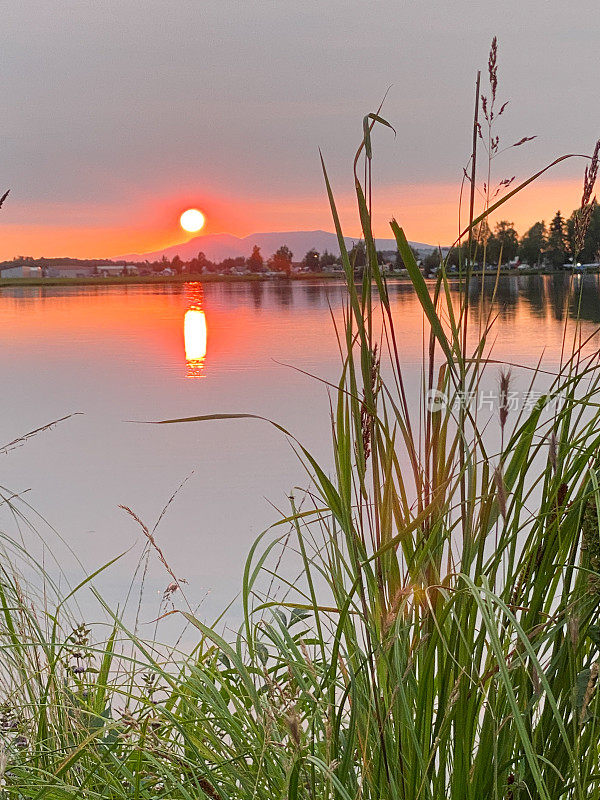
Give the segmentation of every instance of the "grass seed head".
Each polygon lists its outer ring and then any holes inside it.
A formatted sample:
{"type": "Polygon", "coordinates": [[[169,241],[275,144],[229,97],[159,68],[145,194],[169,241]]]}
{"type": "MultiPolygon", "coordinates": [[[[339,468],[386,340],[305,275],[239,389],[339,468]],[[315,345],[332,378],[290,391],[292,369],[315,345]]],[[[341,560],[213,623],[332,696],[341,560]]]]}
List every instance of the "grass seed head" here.
{"type": "Polygon", "coordinates": [[[496,487],[496,494],[500,512],[504,520],[507,520],[507,496],[506,487],[501,469],[497,467],[494,471],[494,480],[496,487]]]}
{"type": "Polygon", "coordinates": [[[511,381],[511,370],[502,370],[500,373],[500,378],[499,382],[500,386],[499,397],[499,412],[501,428],[504,430],[508,417],[509,409],[509,396],[511,381]]]}
{"type": "Polygon", "coordinates": [[[584,176],[584,181],[580,208],[575,212],[574,219],[574,252],[575,256],[584,249],[586,235],[589,227],[596,198],[592,197],[594,188],[598,173],[600,150],[600,139],[596,143],[589,165],[586,165],[584,176]]]}

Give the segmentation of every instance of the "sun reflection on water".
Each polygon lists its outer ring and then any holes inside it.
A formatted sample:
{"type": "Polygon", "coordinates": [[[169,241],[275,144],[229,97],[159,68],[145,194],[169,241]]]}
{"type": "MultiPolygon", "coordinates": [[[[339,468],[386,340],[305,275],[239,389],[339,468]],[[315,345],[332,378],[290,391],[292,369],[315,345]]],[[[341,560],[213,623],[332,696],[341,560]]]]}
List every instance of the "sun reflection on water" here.
{"type": "Polygon", "coordinates": [[[194,287],[195,291],[191,291],[190,303],[191,307],[184,314],[184,339],[186,362],[186,378],[197,378],[204,377],[203,373],[207,347],[207,328],[205,311],[201,308],[202,302],[202,294],[201,287],[194,287]]]}

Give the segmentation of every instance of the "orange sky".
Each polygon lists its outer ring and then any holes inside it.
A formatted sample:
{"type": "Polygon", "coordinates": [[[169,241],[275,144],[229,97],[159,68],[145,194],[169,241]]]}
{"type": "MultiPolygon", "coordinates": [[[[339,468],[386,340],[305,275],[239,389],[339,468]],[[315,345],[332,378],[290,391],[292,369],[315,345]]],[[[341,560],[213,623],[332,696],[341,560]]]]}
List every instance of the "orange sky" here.
{"type": "MultiPolygon", "coordinates": [[[[63,207],[54,224],[44,223],[54,215],[42,206],[27,210],[28,223],[15,221],[26,214],[17,201],[2,229],[0,257],[11,258],[16,255],[40,256],[111,257],[127,253],[143,253],[164,248],[192,237],[179,228],[179,214],[187,207],[194,206],[203,209],[207,218],[204,234],[226,232],[241,236],[260,231],[333,229],[324,192],[308,196],[275,197],[271,200],[229,196],[199,196],[189,192],[161,199],[138,200],[133,207],[123,206],[88,209],[84,206],[73,207],[71,214],[63,207]],[[61,224],[61,217],[76,220],[72,225],[61,224]],[[114,225],[115,218],[126,222],[114,225]]],[[[410,240],[434,244],[449,244],[455,239],[458,227],[458,188],[450,184],[425,184],[376,187],[374,194],[374,223],[376,237],[391,238],[388,221],[393,215],[402,224],[410,240]]],[[[507,203],[496,217],[513,221],[520,235],[539,218],[548,222],[558,208],[567,216],[580,202],[581,180],[542,178],[507,203]]],[[[358,228],[354,197],[349,191],[336,193],[338,207],[347,236],[358,236],[358,228]]]]}

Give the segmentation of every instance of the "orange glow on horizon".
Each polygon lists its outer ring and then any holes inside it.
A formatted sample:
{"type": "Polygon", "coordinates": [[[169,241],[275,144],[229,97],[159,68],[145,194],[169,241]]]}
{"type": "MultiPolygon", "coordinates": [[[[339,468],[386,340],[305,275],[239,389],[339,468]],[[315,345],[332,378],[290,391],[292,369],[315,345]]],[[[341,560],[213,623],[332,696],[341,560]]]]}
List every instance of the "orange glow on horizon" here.
{"type": "MultiPolygon", "coordinates": [[[[179,224],[179,209],[187,207],[180,196],[160,201],[156,198],[141,201],[134,217],[123,207],[106,208],[100,216],[95,210],[73,205],[61,210],[61,214],[82,220],[80,225],[46,224],[43,220],[53,217],[37,207],[33,216],[27,207],[15,205],[2,209],[3,218],[0,259],[10,259],[18,255],[41,257],[113,258],[128,254],[146,254],[182,243],[182,233],[179,224]],[[132,221],[127,227],[110,222],[125,216],[132,221]],[[85,224],[84,220],[101,218],[102,224],[85,224]],[[26,218],[35,222],[25,225],[19,221],[26,218]]],[[[458,186],[453,184],[375,186],[373,202],[373,227],[376,238],[393,239],[388,222],[393,215],[402,226],[409,240],[433,244],[449,245],[458,234],[458,186]]],[[[313,195],[266,199],[246,197],[215,197],[209,202],[203,198],[210,220],[202,230],[202,234],[227,233],[242,237],[258,231],[333,230],[327,199],[318,189],[313,195]]],[[[566,218],[580,204],[581,180],[572,179],[542,180],[529,186],[497,212],[495,219],[506,219],[514,223],[521,236],[535,221],[543,219],[547,225],[558,208],[566,218]]],[[[346,236],[358,238],[360,229],[356,209],[355,196],[352,191],[336,191],[336,201],[346,236]]],[[[463,210],[463,225],[467,214],[466,204],[463,210]]]]}

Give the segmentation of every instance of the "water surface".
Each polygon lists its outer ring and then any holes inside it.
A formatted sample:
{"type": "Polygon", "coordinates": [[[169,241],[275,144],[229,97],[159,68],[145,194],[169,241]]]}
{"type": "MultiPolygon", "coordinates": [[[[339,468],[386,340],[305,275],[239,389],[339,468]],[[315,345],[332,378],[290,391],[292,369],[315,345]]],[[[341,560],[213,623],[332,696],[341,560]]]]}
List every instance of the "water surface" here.
{"type": "MultiPolygon", "coordinates": [[[[0,421],[0,444],[70,413],[78,414],[3,455],[1,484],[23,495],[58,531],[90,569],[122,552],[129,551],[103,578],[102,588],[111,599],[123,597],[143,542],[138,525],[118,505],[128,505],[151,529],[177,486],[186,481],[164,515],[155,535],[175,575],[187,579],[190,598],[203,604],[203,614],[210,619],[238,591],[243,560],[255,536],[278,517],[277,508],[286,510],[286,496],[307,479],[286,439],[266,423],[242,420],[170,426],[149,425],[148,421],[202,414],[247,412],[271,418],[288,428],[325,464],[329,464],[327,387],[303,373],[336,381],[340,361],[331,315],[338,316],[344,293],[338,282],[275,282],[163,286],[7,288],[0,291],[0,362],[3,400],[0,421]]],[[[577,314],[576,302],[567,303],[567,275],[502,277],[496,295],[495,357],[533,366],[543,352],[546,366],[559,362],[566,316],[577,314]]],[[[418,386],[423,339],[423,318],[409,284],[397,283],[390,287],[403,362],[413,388],[418,386]]],[[[582,290],[579,310],[585,333],[591,333],[600,319],[600,294],[597,275],[574,279],[582,290]]],[[[152,559],[148,579],[152,604],[171,580],[157,559],[152,559]]],[[[472,301],[491,302],[493,280],[473,287],[472,301]]],[[[46,543],[68,567],[69,559],[56,539],[44,532],[46,543]]],[[[28,532],[24,532],[28,548],[36,549],[28,532]]]]}

